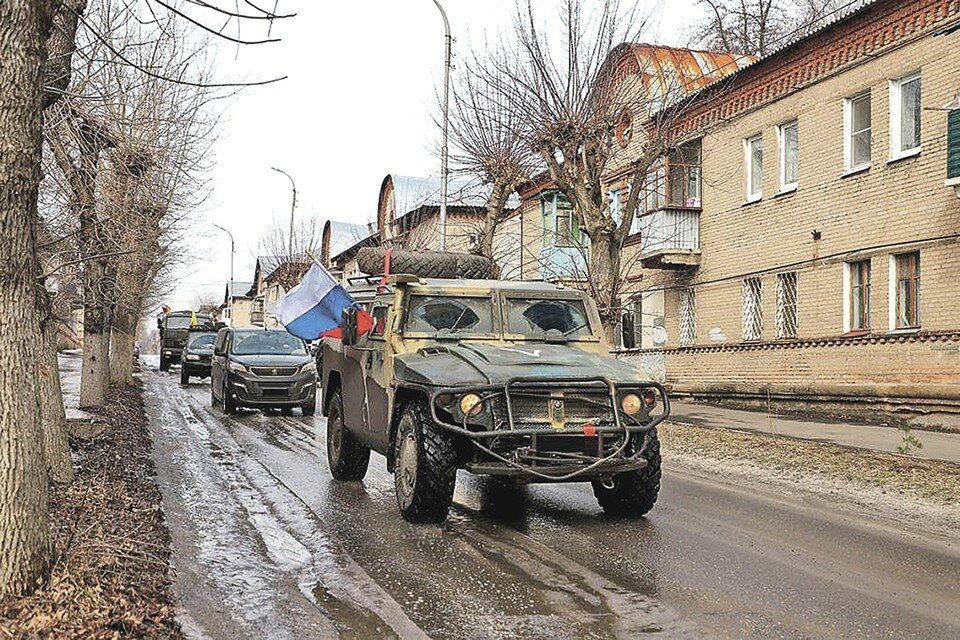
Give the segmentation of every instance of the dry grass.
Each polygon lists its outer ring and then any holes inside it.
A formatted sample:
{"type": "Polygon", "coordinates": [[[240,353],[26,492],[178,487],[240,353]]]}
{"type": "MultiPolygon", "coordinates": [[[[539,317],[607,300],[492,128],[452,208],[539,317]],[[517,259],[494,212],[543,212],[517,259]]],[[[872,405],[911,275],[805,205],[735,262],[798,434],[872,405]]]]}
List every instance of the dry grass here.
{"type": "Polygon", "coordinates": [[[851,448],[838,445],[723,429],[714,429],[670,422],[659,429],[666,459],[673,455],[714,462],[756,466],[778,477],[808,484],[812,478],[820,477],[855,488],[867,488],[916,498],[938,505],[960,508],[960,465],[946,462],[851,448]]]}
{"type": "Polygon", "coordinates": [[[58,558],[49,582],[31,596],[0,603],[0,637],[100,638],[141,637],[183,637],[174,615],[169,585],[169,535],[163,520],[160,492],[154,481],[155,470],[150,457],[150,442],[140,388],[114,391],[101,416],[109,423],[104,435],[90,442],[71,441],[77,478],[71,485],[51,489],[51,519],[58,558]]]}

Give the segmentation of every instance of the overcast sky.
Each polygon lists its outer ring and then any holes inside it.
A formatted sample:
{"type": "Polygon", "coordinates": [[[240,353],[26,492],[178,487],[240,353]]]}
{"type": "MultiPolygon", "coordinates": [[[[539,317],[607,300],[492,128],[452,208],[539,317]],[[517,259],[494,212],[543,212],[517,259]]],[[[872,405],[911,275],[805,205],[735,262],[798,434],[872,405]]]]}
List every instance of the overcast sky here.
{"type": "MultiPolygon", "coordinates": [[[[175,308],[189,308],[201,293],[221,295],[229,275],[229,239],[213,226],[214,222],[231,230],[236,239],[235,280],[252,280],[258,238],[274,219],[288,220],[291,197],[289,180],[269,168],[279,166],[294,177],[298,192],[297,215],[361,223],[373,220],[380,183],[386,174],[439,175],[439,131],[434,124],[437,91],[442,81],[443,30],[440,16],[432,0],[376,0],[345,2],[280,0],[280,11],[297,12],[297,17],[276,23],[273,33],[281,42],[240,48],[219,44],[217,69],[221,80],[252,80],[287,75],[286,81],[245,90],[227,102],[214,152],[213,193],[204,210],[197,213],[195,251],[198,260],[182,273],[169,302],[175,308]]],[[[443,0],[454,36],[454,55],[511,29],[516,0],[443,0]]],[[[656,17],[644,40],[677,45],[686,37],[685,27],[695,13],[693,0],[649,0],[656,17]]],[[[541,0],[542,12],[555,10],[556,0],[541,0]]]]}

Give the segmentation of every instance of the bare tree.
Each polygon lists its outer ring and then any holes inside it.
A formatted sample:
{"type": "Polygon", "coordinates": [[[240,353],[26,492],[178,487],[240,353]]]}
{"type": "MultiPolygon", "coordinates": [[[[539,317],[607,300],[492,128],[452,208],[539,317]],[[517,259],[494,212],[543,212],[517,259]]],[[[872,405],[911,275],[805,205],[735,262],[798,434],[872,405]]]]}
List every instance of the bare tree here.
{"type": "Polygon", "coordinates": [[[561,0],[561,29],[545,29],[529,0],[519,8],[516,23],[517,50],[504,63],[504,81],[488,76],[507,97],[522,124],[522,134],[546,166],[550,181],[568,197],[582,232],[589,238],[589,247],[583,246],[586,257],[585,285],[598,304],[601,317],[611,339],[619,313],[619,296],[622,285],[624,241],[630,232],[634,214],[645,190],[647,177],[655,163],[674,143],[674,104],[685,88],[679,79],[665,78],[654,69],[632,67],[623,62],[630,59],[629,43],[635,41],[644,28],[645,20],[633,11],[623,11],[616,0],[588,3],[584,0],[561,0]],[[611,209],[604,183],[607,172],[616,166],[628,166],[627,183],[629,194],[619,212],[611,209]],[[626,151],[618,146],[617,131],[626,117],[635,123],[632,142],[626,151]],[[658,77],[664,82],[655,94],[643,84],[643,76],[658,77]]]}
{"type": "Polygon", "coordinates": [[[693,40],[701,46],[726,52],[763,56],[768,54],[787,43],[793,38],[819,26],[841,10],[860,4],[861,0],[696,0],[705,11],[705,16],[693,29],[693,40]]]}
{"type": "Polygon", "coordinates": [[[263,266],[269,271],[263,275],[273,274],[273,278],[286,292],[298,283],[312,262],[309,253],[319,259],[321,255],[323,224],[313,215],[301,216],[295,223],[292,244],[288,226],[276,220],[261,237],[258,244],[259,255],[267,260],[263,266]]]}
{"type": "Polygon", "coordinates": [[[496,265],[494,238],[497,226],[502,221],[509,199],[519,186],[530,179],[531,175],[540,164],[537,155],[523,135],[523,124],[519,119],[521,114],[510,102],[510,94],[501,90],[510,83],[504,75],[505,66],[496,60],[484,61],[474,55],[473,61],[466,66],[452,94],[450,133],[454,148],[451,160],[460,172],[472,177],[479,177],[489,188],[484,217],[479,229],[479,241],[474,248],[477,253],[490,259],[496,265]]]}

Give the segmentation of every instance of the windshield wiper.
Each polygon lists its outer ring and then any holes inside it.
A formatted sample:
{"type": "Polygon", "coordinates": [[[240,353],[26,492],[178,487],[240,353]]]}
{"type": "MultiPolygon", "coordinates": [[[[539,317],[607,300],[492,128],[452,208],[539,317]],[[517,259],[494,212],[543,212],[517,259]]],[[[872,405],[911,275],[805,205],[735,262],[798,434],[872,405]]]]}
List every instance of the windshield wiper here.
{"type": "Polygon", "coordinates": [[[460,322],[464,317],[466,313],[470,310],[469,307],[465,306],[458,317],[451,327],[444,327],[437,330],[435,338],[447,337],[454,334],[460,330],[458,326],[460,322]]]}

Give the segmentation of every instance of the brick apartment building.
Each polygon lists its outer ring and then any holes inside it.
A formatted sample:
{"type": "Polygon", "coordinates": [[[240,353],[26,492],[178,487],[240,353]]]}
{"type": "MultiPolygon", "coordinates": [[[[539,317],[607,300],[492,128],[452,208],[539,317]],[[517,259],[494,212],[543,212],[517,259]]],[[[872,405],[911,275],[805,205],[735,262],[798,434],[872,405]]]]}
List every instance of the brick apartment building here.
{"type": "Polygon", "coordinates": [[[634,358],[661,370],[675,391],[710,399],[745,402],[822,401],[847,410],[881,405],[887,409],[926,412],[960,412],[960,202],[953,187],[946,184],[949,145],[951,185],[960,173],[960,113],[956,98],[960,84],[960,2],[944,0],[885,0],[869,3],[699,92],[677,125],[689,132],[687,142],[665,158],[660,173],[648,182],[662,186],[647,197],[640,215],[642,280],[629,302],[635,310],[634,358]]]}

